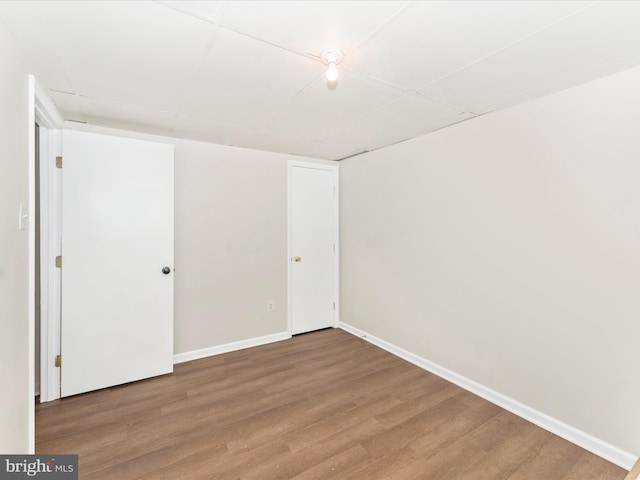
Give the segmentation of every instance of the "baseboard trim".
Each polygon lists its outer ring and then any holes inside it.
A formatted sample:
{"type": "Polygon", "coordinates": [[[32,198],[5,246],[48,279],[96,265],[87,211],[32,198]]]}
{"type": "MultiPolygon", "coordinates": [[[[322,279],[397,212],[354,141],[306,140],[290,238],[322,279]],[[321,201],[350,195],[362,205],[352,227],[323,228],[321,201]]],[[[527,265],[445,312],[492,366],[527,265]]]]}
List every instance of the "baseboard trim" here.
{"type": "Polygon", "coordinates": [[[286,332],[277,333],[229,343],[206,348],[177,354],[174,355],[173,360],[174,364],[176,364],[199,359],[230,352],[267,344],[284,340],[291,338],[290,333],[286,332]]]}
{"type": "Polygon", "coordinates": [[[343,322],[340,322],[340,328],[377,346],[407,361],[489,401],[548,431],[557,435],[615,464],[627,470],[631,469],[639,458],[634,455],[578,429],[573,427],[502,394],[419,356],[343,322]]]}

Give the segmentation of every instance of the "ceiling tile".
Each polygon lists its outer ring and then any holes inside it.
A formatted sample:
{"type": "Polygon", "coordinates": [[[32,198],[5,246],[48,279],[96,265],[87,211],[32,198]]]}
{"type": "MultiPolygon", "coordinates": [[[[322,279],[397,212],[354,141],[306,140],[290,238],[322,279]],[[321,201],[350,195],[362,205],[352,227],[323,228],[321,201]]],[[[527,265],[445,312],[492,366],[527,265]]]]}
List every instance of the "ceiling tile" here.
{"type": "Polygon", "coordinates": [[[165,110],[177,110],[190,79],[196,70],[208,39],[214,27],[208,23],[151,2],[78,2],[44,2],[38,4],[38,14],[53,44],[71,82],[72,92],[92,97],[165,110]]]}
{"type": "Polygon", "coordinates": [[[156,3],[173,9],[206,21],[211,23],[219,21],[221,14],[224,8],[225,1],[201,1],[181,0],[179,1],[157,1],[156,3]]]}
{"type": "Polygon", "coordinates": [[[340,144],[349,142],[369,151],[404,140],[428,133],[446,126],[471,118],[473,114],[461,112],[419,96],[414,95],[405,97],[353,122],[335,129],[326,137],[328,141],[340,144]]]}
{"type": "Polygon", "coordinates": [[[564,88],[574,85],[584,80],[585,73],[592,70],[601,75],[614,72],[603,72],[608,64],[615,68],[616,60],[640,54],[640,31],[637,21],[640,17],[640,2],[603,2],[581,12],[482,61],[468,67],[421,90],[423,94],[458,107],[480,113],[503,106],[519,96],[533,97],[530,92],[545,92],[556,91],[555,84],[562,83],[564,88]]]}
{"type": "Polygon", "coordinates": [[[214,120],[254,127],[263,122],[266,118],[324,71],[324,67],[321,63],[259,41],[221,27],[217,33],[210,51],[204,60],[202,66],[190,88],[188,99],[181,112],[214,120]]]}
{"type": "Polygon", "coordinates": [[[303,146],[292,153],[303,156],[328,160],[339,160],[363,152],[363,150],[348,144],[344,145],[337,145],[325,142],[316,141],[303,146]]]}
{"type": "Polygon", "coordinates": [[[308,144],[308,139],[272,131],[257,129],[252,129],[250,133],[243,139],[243,146],[254,149],[294,154],[301,150],[304,145],[308,144]]]}
{"type": "Polygon", "coordinates": [[[368,74],[404,88],[417,89],[431,82],[516,41],[563,17],[584,7],[589,2],[565,1],[544,2],[540,1],[430,1],[417,2],[365,43],[350,59],[349,68],[363,74],[368,74]]]}
{"type": "Polygon", "coordinates": [[[323,74],[307,88],[301,92],[287,105],[263,125],[265,129],[287,133],[300,136],[306,136],[311,139],[322,140],[325,133],[342,124],[364,115],[403,96],[404,92],[390,86],[364,78],[342,72],[336,88],[329,88],[323,74]]]}
{"type": "Polygon", "coordinates": [[[137,106],[125,105],[107,101],[77,96],[81,108],[85,115],[86,123],[107,127],[165,136],[170,136],[176,117],[174,113],[155,110],[137,106]]]}
{"type": "Polygon", "coordinates": [[[228,2],[222,19],[222,23],[260,39],[302,52],[318,56],[327,48],[340,48],[347,54],[360,42],[401,9],[409,2],[391,1],[364,2],[360,1],[326,1],[236,1],[228,2]]]}
{"type": "Polygon", "coordinates": [[[0,16],[22,48],[24,53],[33,72],[41,83],[48,88],[69,92],[72,88],[70,83],[59,60],[58,55],[40,21],[38,21],[36,10],[40,2],[20,2],[0,1],[0,16]]]}
{"type": "Polygon", "coordinates": [[[251,133],[251,129],[244,127],[206,119],[202,118],[183,115],[178,115],[176,119],[173,131],[173,136],[175,137],[224,145],[243,146],[245,138],[251,133]]]}

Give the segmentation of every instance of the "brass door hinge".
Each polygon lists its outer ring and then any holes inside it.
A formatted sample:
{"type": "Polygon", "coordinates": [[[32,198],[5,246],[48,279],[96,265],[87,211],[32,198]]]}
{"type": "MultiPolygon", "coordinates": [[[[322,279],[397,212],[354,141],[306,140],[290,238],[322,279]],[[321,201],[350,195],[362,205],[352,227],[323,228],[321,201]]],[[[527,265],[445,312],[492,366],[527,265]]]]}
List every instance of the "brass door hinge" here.
{"type": "Polygon", "coordinates": [[[56,159],[56,167],[58,168],[62,168],[63,158],[62,156],[57,156],[56,159]]]}
{"type": "Polygon", "coordinates": [[[56,355],[55,360],[55,367],[61,367],[61,355],[56,355]]]}
{"type": "Polygon", "coordinates": [[[55,260],[55,264],[56,268],[61,268],[62,266],[62,256],[56,256],[55,260]]]}

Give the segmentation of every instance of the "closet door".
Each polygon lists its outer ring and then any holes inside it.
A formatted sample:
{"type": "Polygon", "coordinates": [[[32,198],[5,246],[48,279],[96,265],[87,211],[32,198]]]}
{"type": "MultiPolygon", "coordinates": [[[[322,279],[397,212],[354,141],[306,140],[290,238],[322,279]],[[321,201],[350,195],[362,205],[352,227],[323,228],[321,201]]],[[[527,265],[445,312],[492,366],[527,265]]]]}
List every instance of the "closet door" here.
{"type": "Polygon", "coordinates": [[[173,146],[169,145],[75,131],[65,131],[63,139],[62,265],[61,376],[62,397],[173,372],[173,247],[174,172],[173,146]]]}
{"type": "Polygon", "coordinates": [[[290,315],[292,335],[335,326],[337,321],[338,253],[337,245],[338,231],[338,167],[315,164],[296,163],[289,166],[290,259],[289,278],[290,315]]]}

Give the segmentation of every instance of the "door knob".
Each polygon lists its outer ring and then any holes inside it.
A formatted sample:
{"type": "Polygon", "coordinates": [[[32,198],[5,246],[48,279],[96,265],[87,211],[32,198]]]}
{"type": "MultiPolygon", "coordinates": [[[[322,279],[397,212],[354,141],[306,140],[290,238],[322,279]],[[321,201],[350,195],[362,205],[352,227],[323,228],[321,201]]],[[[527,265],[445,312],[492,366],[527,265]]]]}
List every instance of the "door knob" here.
{"type": "Polygon", "coordinates": [[[296,262],[300,262],[301,261],[301,257],[299,256],[295,256],[293,260],[296,262]]]}
{"type": "Polygon", "coordinates": [[[166,266],[162,268],[162,273],[165,274],[165,275],[170,273],[171,271],[170,267],[166,266]]]}

